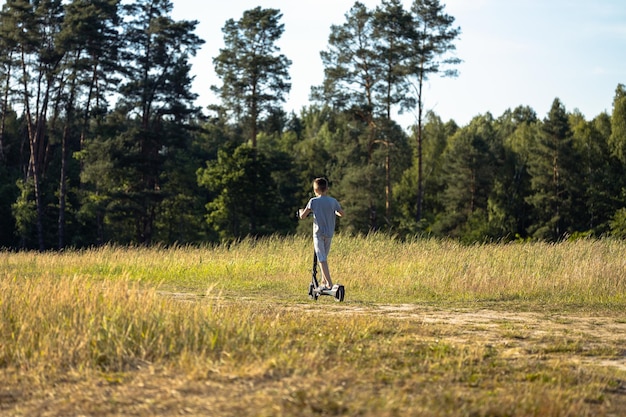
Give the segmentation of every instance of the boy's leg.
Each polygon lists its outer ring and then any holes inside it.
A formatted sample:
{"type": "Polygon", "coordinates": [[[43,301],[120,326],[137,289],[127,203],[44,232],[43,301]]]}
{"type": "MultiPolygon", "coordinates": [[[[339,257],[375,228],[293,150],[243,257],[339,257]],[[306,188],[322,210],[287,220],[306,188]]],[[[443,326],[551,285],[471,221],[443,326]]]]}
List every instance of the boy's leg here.
{"type": "Polygon", "coordinates": [[[314,248],[318,262],[320,266],[321,273],[321,277],[320,286],[324,287],[327,286],[326,277],[324,269],[322,265],[322,261],[325,261],[326,257],[326,252],[324,243],[324,239],[320,236],[314,233],[313,238],[314,248]]]}
{"type": "Polygon", "coordinates": [[[320,264],[320,265],[323,278],[323,282],[325,282],[325,286],[332,288],[332,285],[333,286],[327,261],[322,261],[318,263],[320,264]]]}
{"type": "Polygon", "coordinates": [[[317,236],[316,243],[315,241],[317,255],[322,275],[322,281],[323,285],[329,288],[332,288],[332,280],[331,278],[327,260],[327,257],[330,250],[331,242],[331,238],[326,237],[322,236],[317,236]]]}

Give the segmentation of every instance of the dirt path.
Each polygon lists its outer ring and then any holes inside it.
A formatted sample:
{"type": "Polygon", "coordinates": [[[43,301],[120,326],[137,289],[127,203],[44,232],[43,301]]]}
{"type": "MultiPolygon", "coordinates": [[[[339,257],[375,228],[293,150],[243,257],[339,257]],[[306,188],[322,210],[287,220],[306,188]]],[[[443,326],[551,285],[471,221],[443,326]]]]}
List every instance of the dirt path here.
{"type": "MultiPolygon", "coordinates": [[[[580,364],[586,364],[613,367],[626,372],[626,316],[617,315],[613,316],[592,314],[587,315],[581,314],[507,311],[473,308],[454,308],[444,309],[416,304],[365,304],[357,302],[335,302],[329,297],[323,297],[318,300],[308,303],[284,305],[285,309],[305,312],[344,315],[360,314],[367,315],[386,316],[392,318],[415,321],[421,324],[437,326],[442,339],[449,343],[490,345],[498,349],[505,356],[511,357],[526,355],[530,352],[546,352],[552,355],[562,353],[580,364]]],[[[163,293],[180,300],[195,301],[203,297],[188,293],[163,293]]],[[[266,304],[266,301],[251,298],[249,302],[266,304]]]]}
{"type": "MultiPolygon", "coordinates": [[[[499,311],[486,309],[452,309],[444,310],[413,304],[386,304],[362,306],[345,303],[324,303],[323,308],[336,314],[377,314],[399,319],[414,320],[420,323],[441,327],[442,338],[448,343],[470,344],[475,343],[497,347],[506,356],[524,355],[529,352],[548,351],[553,354],[561,351],[568,354],[571,359],[572,352],[581,363],[615,367],[626,372],[626,317],[590,315],[499,311]],[[616,360],[615,356],[616,349],[618,353],[616,360]]],[[[320,304],[303,305],[296,308],[313,312],[320,309],[320,304]]]]}
{"type": "MultiPolygon", "coordinates": [[[[311,406],[301,394],[322,384],[322,379],[306,379],[306,374],[277,377],[258,375],[223,376],[210,374],[197,378],[163,369],[148,366],[131,373],[108,373],[93,379],[70,373],[42,388],[32,389],[18,372],[4,372],[4,380],[0,380],[0,415],[15,416],[35,415],[46,416],[106,416],[133,415],[137,416],[212,415],[234,416],[243,415],[321,415],[317,402],[311,406]],[[277,407],[278,412],[269,413],[270,407],[277,407]]],[[[620,315],[560,314],[549,312],[516,312],[474,308],[442,308],[417,304],[375,304],[352,301],[337,303],[328,298],[298,304],[250,298],[244,302],[279,310],[300,312],[314,316],[330,313],[344,318],[353,315],[384,317],[394,320],[408,320],[426,328],[419,338],[437,340],[447,344],[466,346],[493,346],[501,357],[515,359],[531,355],[535,357],[548,356],[557,363],[578,364],[626,372],[626,317],[620,315]]],[[[626,384],[620,381],[606,394],[609,399],[587,406],[603,412],[595,415],[620,415],[609,410],[623,410],[626,396],[626,384]]],[[[188,293],[161,292],[163,296],[186,302],[196,302],[205,297],[188,293]]],[[[366,395],[377,395],[381,386],[361,386],[344,394],[355,396],[364,389],[370,389],[366,395]]],[[[472,397],[482,394],[474,388],[465,401],[461,397],[460,404],[471,404],[472,397]]],[[[349,415],[375,415],[354,408],[349,415]]],[[[422,385],[411,394],[423,401],[427,397],[420,397],[422,385]]],[[[562,398],[555,403],[566,411],[567,402],[562,398]]],[[[564,412],[550,415],[582,415],[564,412]]],[[[229,303],[228,299],[219,298],[219,303],[229,303]]],[[[518,410],[514,415],[531,415],[518,410]]],[[[414,410],[408,402],[407,414],[414,410]]],[[[491,402],[491,397],[483,396],[484,401],[491,402]]],[[[440,398],[449,398],[447,391],[440,398]]],[[[485,412],[479,415],[496,415],[485,412]]],[[[231,301],[241,304],[242,300],[231,301]]]]}

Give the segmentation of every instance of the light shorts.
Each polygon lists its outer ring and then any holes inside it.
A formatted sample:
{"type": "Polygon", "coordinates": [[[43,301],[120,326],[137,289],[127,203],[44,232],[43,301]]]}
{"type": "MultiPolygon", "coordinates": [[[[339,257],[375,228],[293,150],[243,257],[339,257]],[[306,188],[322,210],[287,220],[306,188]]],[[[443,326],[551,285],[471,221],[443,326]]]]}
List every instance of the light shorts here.
{"type": "Polygon", "coordinates": [[[314,249],[319,263],[320,262],[325,262],[330,251],[331,244],[332,238],[316,234],[314,234],[313,237],[314,249]]]}

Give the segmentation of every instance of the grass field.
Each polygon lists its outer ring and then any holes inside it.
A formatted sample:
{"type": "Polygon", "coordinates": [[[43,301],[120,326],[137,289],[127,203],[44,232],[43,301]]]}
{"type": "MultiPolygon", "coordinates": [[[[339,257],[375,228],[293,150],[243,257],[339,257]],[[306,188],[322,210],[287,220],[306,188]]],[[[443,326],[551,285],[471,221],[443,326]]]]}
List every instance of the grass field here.
{"type": "Polygon", "coordinates": [[[107,247],[56,253],[0,252],[0,415],[5,416],[341,416],[621,416],[626,408],[626,242],[614,240],[581,240],[557,244],[523,243],[464,246],[451,241],[433,240],[398,241],[386,236],[349,237],[337,235],[329,261],[334,280],[346,286],[345,302],[337,303],[330,296],[311,301],[307,295],[312,257],[310,237],[271,238],[212,247],[136,248],[107,247]]]}

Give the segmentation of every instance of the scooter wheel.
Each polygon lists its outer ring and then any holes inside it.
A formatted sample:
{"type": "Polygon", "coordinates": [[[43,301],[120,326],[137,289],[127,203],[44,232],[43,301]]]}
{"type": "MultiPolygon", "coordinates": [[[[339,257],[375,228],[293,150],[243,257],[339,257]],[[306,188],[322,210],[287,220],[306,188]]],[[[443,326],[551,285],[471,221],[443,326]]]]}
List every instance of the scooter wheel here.
{"type": "Polygon", "coordinates": [[[344,286],[339,286],[336,292],[335,297],[335,301],[340,302],[341,302],[344,300],[345,294],[345,290],[344,286]]]}
{"type": "Polygon", "coordinates": [[[315,288],[312,282],[309,286],[309,290],[308,294],[311,299],[316,300],[318,299],[319,295],[320,294],[314,291],[315,288]]]}

